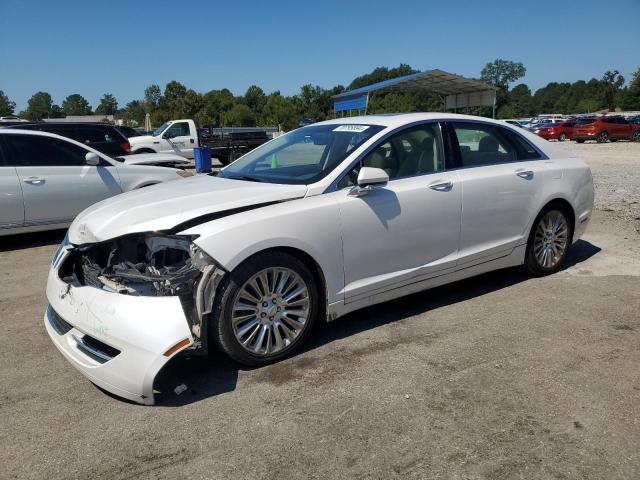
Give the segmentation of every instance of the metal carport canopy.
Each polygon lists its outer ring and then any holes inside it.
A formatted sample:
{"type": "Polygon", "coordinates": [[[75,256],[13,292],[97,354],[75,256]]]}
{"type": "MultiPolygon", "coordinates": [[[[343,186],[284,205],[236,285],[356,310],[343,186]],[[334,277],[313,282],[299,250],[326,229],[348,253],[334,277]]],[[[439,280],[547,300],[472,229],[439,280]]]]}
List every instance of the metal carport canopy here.
{"type": "Polygon", "coordinates": [[[366,111],[370,95],[374,92],[383,91],[422,89],[431,91],[442,96],[445,110],[451,109],[480,106],[490,106],[495,107],[496,90],[493,86],[481,81],[464,77],[437,69],[434,69],[398,77],[355,89],[333,96],[335,112],[364,109],[366,111]]]}

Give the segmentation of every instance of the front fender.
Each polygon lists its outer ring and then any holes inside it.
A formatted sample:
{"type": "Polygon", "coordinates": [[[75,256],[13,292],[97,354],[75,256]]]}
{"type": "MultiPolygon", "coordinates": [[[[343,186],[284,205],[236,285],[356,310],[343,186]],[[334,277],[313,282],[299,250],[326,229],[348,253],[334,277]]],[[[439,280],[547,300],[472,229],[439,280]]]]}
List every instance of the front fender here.
{"type": "Polygon", "coordinates": [[[339,207],[332,193],[288,201],[251,210],[221,218],[191,228],[179,233],[200,235],[194,242],[219,263],[226,271],[231,271],[249,257],[263,250],[281,247],[295,248],[306,253],[314,259],[321,269],[326,281],[329,303],[343,299],[340,293],[344,287],[344,278],[339,207]]]}

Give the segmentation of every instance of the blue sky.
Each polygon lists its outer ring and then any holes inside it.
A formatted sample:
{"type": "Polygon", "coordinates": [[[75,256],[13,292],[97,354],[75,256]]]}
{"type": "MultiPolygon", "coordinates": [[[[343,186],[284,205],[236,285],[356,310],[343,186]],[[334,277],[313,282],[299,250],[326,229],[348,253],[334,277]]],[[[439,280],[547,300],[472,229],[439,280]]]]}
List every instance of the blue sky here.
{"type": "Polygon", "coordinates": [[[302,84],[311,83],[326,87],[347,83],[378,66],[395,66],[405,62],[420,70],[437,68],[467,76],[477,76],[487,62],[500,58],[523,62],[528,71],[523,81],[535,90],[551,81],[572,81],[602,76],[604,70],[619,69],[627,79],[640,65],[640,0],[520,1],[402,1],[234,1],[147,1],[101,0],[70,1],[0,0],[0,87],[17,105],[18,110],[24,109],[28,98],[38,90],[48,91],[59,105],[68,94],[81,93],[95,107],[104,92],[114,93],[121,106],[133,99],[142,97],[144,88],[153,82],[163,86],[173,78],[200,92],[228,87],[235,94],[242,94],[250,84],[257,84],[267,91],[279,90],[286,95],[296,93],[302,84]]]}

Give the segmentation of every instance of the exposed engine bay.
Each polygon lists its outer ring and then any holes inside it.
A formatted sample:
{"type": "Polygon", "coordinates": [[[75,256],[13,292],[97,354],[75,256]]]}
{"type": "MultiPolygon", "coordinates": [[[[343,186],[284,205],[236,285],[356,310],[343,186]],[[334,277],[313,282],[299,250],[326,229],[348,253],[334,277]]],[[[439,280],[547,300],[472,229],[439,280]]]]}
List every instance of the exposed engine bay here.
{"type": "Polygon", "coordinates": [[[115,293],[137,296],[179,296],[193,332],[197,337],[201,336],[202,322],[203,316],[211,311],[216,287],[226,273],[212,258],[193,243],[195,236],[181,235],[169,235],[157,233],[145,233],[128,235],[99,243],[80,245],[69,249],[69,254],[58,270],[60,278],[67,283],[74,286],[89,286],[115,293]]]}

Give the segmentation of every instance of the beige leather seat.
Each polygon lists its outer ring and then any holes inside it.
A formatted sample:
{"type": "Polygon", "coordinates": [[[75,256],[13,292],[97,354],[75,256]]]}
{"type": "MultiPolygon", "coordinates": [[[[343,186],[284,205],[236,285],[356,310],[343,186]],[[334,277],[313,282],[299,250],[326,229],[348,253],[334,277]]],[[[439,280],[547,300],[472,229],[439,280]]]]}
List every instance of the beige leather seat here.
{"type": "Polygon", "coordinates": [[[394,158],[386,156],[386,151],[382,147],[378,147],[369,155],[364,163],[364,166],[378,168],[382,169],[388,174],[390,178],[394,178],[396,176],[397,168],[396,161],[394,158]]]}
{"type": "Polygon", "coordinates": [[[407,177],[436,171],[437,167],[435,162],[434,147],[434,137],[427,137],[421,142],[420,146],[410,153],[401,164],[398,170],[398,177],[407,177]]]}

